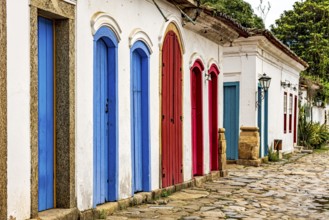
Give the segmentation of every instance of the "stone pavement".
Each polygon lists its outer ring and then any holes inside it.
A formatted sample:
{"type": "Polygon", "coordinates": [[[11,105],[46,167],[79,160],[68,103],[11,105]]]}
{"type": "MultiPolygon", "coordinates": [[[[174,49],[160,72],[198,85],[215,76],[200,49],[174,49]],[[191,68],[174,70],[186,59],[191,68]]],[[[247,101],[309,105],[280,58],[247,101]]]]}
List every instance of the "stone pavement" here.
{"type": "Polygon", "coordinates": [[[316,153],[304,156],[297,155],[294,160],[266,164],[259,167],[246,167],[235,165],[229,165],[229,176],[212,182],[207,182],[201,187],[183,190],[161,199],[151,204],[147,204],[129,208],[116,212],[112,215],[107,217],[107,219],[117,220],[130,219],[161,219],[165,220],[178,219],[192,220],[203,219],[322,219],[329,220],[329,151],[320,154],[316,153]]]}

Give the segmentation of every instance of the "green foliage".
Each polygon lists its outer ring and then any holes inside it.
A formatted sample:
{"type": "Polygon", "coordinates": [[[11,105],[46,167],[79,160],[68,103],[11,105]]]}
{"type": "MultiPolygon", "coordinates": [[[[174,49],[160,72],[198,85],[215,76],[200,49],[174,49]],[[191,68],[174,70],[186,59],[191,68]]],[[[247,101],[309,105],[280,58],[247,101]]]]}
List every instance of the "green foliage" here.
{"type": "Polygon", "coordinates": [[[313,149],[318,149],[322,147],[324,145],[328,143],[329,139],[329,127],[325,124],[313,123],[312,121],[308,122],[306,119],[305,114],[305,107],[301,107],[300,109],[299,118],[298,131],[298,135],[299,145],[300,145],[313,149]]]}
{"type": "Polygon", "coordinates": [[[228,15],[234,19],[238,22],[243,26],[247,28],[255,28],[262,29],[265,27],[262,18],[261,18],[255,14],[250,4],[242,0],[200,0],[203,5],[209,6],[213,8],[218,11],[228,15]]]}
{"type": "Polygon", "coordinates": [[[161,193],[161,197],[168,197],[170,193],[166,190],[163,190],[161,193]]]}
{"type": "Polygon", "coordinates": [[[329,79],[329,4],[329,0],[306,0],[301,2],[296,2],[293,7],[293,10],[285,11],[281,16],[271,27],[272,32],[285,44],[289,46],[295,53],[309,63],[309,68],[303,73],[304,75],[317,76],[324,80],[329,79]]]}
{"type": "Polygon", "coordinates": [[[279,157],[278,152],[273,150],[272,146],[271,146],[268,151],[268,160],[272,162],[276,162],[279,161],[279,157]]]}

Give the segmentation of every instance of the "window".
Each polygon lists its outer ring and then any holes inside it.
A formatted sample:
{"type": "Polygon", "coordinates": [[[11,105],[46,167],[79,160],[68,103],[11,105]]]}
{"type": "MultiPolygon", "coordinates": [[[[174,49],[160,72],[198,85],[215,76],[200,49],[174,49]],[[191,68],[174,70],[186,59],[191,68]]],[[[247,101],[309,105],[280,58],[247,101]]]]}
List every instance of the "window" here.
{"type": "Polygon", "coordinates": [[[287,131],[287,94],[285,91],[284,96],[284,133],[288,132],[287,131]]]}
{"type": "Polygon", "coordinates": [[[289,133],[292,133],[292,119],[293,103],[293,96],[294,95],[290,94],[289,99],[289,133]]]}

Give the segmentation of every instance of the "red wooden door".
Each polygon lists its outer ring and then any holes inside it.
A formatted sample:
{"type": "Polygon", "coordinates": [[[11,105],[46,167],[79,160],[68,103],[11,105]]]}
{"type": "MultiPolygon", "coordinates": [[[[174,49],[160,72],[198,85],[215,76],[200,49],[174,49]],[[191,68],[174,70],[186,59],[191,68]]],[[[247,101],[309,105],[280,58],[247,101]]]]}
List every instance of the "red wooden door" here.
{"type": "Polygon", "coordinates": [[[295,94],[294,103],[294,124],[293,139],[294,143],[297,143],[297,112],[298,102],[297,102],[298,100],[296,95],[295,94]]]}
{"type": "Polygon", "coordinates": [[[218,76],[219,72],[217,68],[214,66],[212,66],[209,71],[211,76],[211,82],[210,80],[208,85],[209,103],[209,134],[210,154],[210,167],[211,171],[218,170],[218,116],[218,76]]]}
{"type": "Polygon", "coordinates": [[[173,31],[169,31],[166,36],[164,41],[162,55],[162,126],[162,132],[161,136],[162,144],[162,187],[166,187],[172,185],[182,182],[182,104],[182,55],[178,39],[176,35],[173,31]]]}
{"type": "Polygon", "coordinates": [[[199,175],[203,175],[203,112],[202,85],[202,73],[203,67],[200,61],[196,61],[191,70],[191,104],[192,110],[191,108],[192,118],[192,154],[193,174],[194,176],[199,175]]]}

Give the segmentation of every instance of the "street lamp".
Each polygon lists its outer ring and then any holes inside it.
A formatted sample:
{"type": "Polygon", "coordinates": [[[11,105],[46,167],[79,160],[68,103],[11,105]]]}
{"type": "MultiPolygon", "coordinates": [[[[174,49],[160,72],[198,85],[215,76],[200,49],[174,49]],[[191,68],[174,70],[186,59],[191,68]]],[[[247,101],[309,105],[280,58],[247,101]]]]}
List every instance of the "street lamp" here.
{"type": "MultiPolygon", "coordinates": [[[[257,100],[258,99],[256,98],[256,100],[258,101],[256,101],[255,105],[256,103],[256,109],[258,106],[264,98],[264,92],[265,92],[269,89],[271,81],[271,77],[267,76],[265,73],[258,79],[261,89],[261,100],[257,100]]],[[[256,96],[257,97],[257,93],[256,91],[256,96]]]]}
{"type": "Polygon", "coordinates": [[[258,79],[261,86],[261,90],[262,89],[265,91],[267,91],[270,86],[271,81],[271,77],[267,76],[265,73],[258,79]]]}

